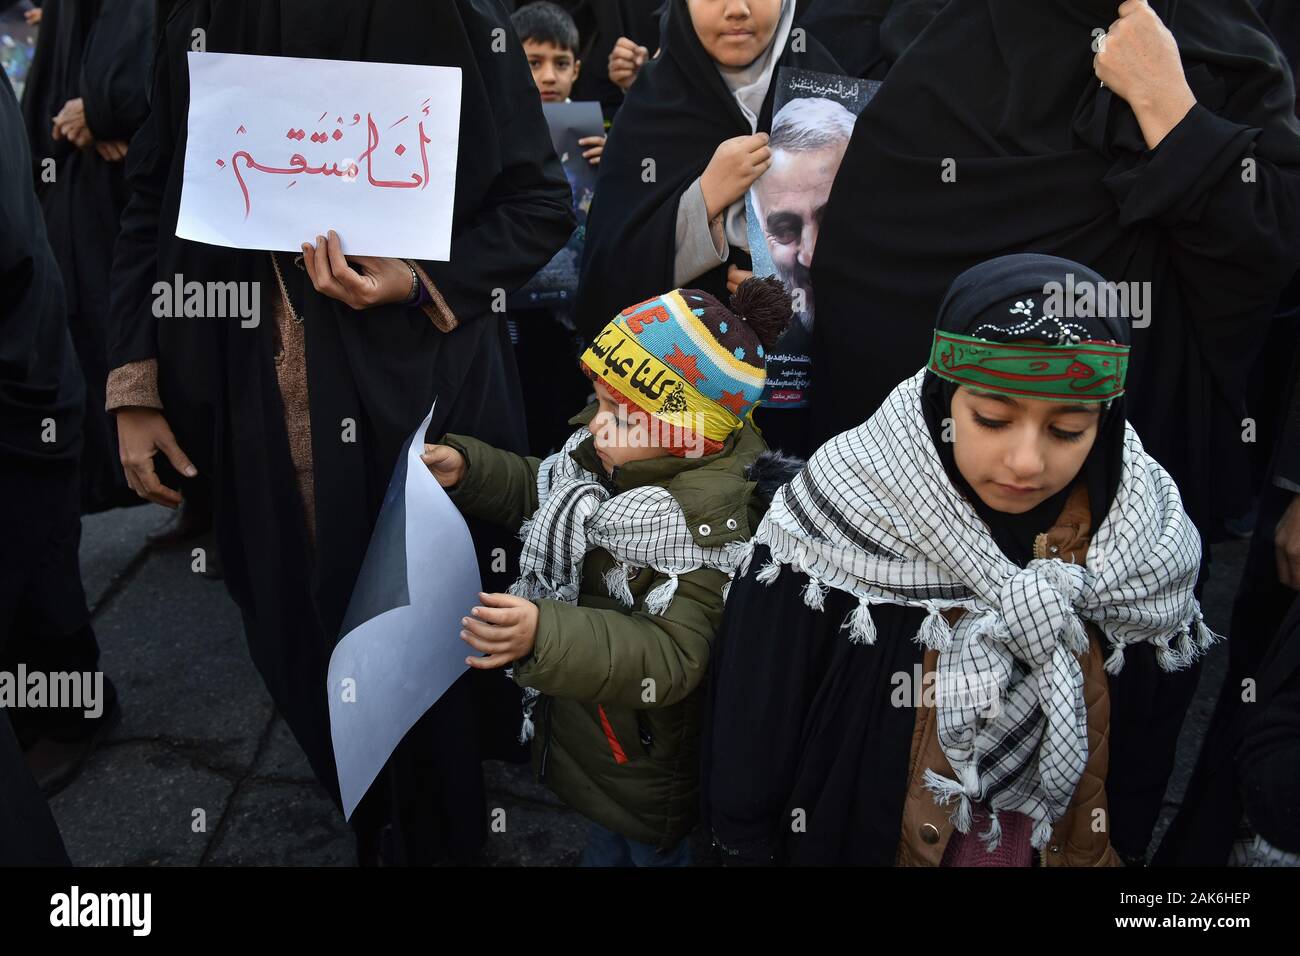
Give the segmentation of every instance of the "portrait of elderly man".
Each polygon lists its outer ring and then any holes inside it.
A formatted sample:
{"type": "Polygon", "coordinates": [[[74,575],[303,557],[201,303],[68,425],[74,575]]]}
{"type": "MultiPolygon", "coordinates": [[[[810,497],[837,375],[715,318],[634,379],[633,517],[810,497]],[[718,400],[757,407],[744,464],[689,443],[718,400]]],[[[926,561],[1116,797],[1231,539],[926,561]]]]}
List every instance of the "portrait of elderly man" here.
{"type": "Polygon", "coordinates": [[[805,332],[812,329],[815,302],[810,279],[810,268],[821,222],[831,189],[857,119],[849,109],[832,99],[803,97],[792,100],[775,115],[769,142],[773,165],[753,186],[754,206],[777,273],[794,297],[796,312],[805,332]]]}

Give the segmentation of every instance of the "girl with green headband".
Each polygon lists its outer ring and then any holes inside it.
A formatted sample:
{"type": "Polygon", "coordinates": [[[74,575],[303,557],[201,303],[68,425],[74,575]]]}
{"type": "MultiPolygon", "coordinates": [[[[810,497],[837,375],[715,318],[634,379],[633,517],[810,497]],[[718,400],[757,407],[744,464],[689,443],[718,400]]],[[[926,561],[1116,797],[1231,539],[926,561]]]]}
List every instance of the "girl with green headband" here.
{"type": "Polygon", "coordinates": [[[820,447],[801,474],[778,491],[732,590],[714,658],[703,784],[708,822],[727,863],[957,865],[1119,865],[1122,855],[1140,855],[1137,794],[1171,761],[1181,713],[1160,714],[1161,702],[1211,639],[1192,591],[1200,565],[1200,539],[1169,476],[1143,449],[1123,410],[1128,331],[1114,320],[1064,318],[1043,293],[1054,286],[1103,281],[1079,264],[1047,256],[1017,255],[985,262],[957,278],[941,308],[929,366],[898,386],[872,418],[820,447]]]}

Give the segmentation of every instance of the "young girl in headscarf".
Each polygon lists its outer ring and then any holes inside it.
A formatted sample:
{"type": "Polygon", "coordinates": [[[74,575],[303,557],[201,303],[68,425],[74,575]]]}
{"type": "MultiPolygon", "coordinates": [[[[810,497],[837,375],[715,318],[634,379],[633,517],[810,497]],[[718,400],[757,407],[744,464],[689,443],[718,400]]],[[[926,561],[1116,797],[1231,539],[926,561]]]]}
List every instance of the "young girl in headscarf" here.
{"type": "Polygon", "coordinates": [[[818,449],[801,475],[780,490],[757,533],[752,558],[732,589],[714,660],[712,707],[704,781],[711,830],[727,861],[928,865],[1118,865],[1112,820],[1126,813],[1124,782],[1108,776],[1109,747],[1152,748],[1141,728],[1112,717],[1109,677],[1135,665],[1157,673],[1184,669],[1211,639],[1193,595],[1201,544],[1171,478],[1147,453],[1126,418],[1122,395],[1129,358],[1126,329],[1114,320],[1066,318],[1054,284],[1100,282],[1102,277],[1075,263],[1047,256],[1020,255],[991,260],[959,276],[941,307],[928,366],[896,387],[875,416],[818,449]]]}
{"type": "Polygon", "coordinates": [[[666,288],[693,286],[723,299],[750,273],[743,197],[750,186],[772,163],[766,132],[771,126],[773,80],[780,65],[838,73],[835,61],[816,40],[794,27],[808,0],[670,0],[660,55],[643,67],[615,121],[602,156],[595,200],[590,212],[577,311],[580,331],[591,337],[626,303],[647,300],[666,288]]]}

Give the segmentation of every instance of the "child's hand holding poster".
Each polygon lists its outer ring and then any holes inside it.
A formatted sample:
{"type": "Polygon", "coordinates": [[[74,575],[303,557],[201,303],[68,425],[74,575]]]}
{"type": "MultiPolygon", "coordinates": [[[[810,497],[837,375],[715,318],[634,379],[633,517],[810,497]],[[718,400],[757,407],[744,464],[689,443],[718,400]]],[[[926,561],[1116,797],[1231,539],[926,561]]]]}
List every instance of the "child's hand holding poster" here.
{"type": "Polygon", "coordinates": [[[465,644],[459,638],[461,616],[478,601],[481,588],[476,555],[466,523],[421,458],[433,408],[407,440],[397,463],[349,603],[340,638],[329,661],[327,688],[331,733],[345,818],[350,816],[406,733],[467,669],[465,644]]]}
{"type": "Polygon", "coordinates": [[[767,385],[762,404],[766,407],[801,407],[807,404],[812,373],[808,351],[816,304],[809,274],[822,214],[859,113],[879,88],[881,82],[781,67],[777,80],[772,127],[768,145],[773,155],[773,165],[752,186],[745,200],[754,275],[780,277],[793,297],[796,319],[767,358],[767,385]]]}
{"type": "Polygon", "coordinates": [[[181,238],[236,248],[300,251],[303,241],[333,229],[346,239],[346,254],[445,261],[449,259],[460,118],[461,70],[446,67],[195,52],[188,53],[191,88],[183,191],[176,233],[181,238]]]}

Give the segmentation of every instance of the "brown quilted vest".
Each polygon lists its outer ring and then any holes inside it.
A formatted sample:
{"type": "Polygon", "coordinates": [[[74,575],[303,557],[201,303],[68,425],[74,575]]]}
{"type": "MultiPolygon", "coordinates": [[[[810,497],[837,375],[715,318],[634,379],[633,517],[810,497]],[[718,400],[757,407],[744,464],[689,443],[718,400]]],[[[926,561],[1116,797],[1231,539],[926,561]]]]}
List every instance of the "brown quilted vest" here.
{"type": "MultiPolygon", "coordinates": [[[[1095,630],[1089,625],[1090,651],[1078,656],[1084,677],[1089,757],[1067,812],[1055,825],[1049,844],[1040,852],[1040,863],[1045,866],[1123,866],[1110,844],[1106,785],[1110,708],[1104,658],[1095,630]]],[[[923,783],[927,768],[949,778],[954,774],[939,744],[934,707],[919,706],[914,727],[897,862],[900,866],[939,866],[955,826],[949,821],[950,808],[937,804],[923,783]]],[[[1055,526],[1035,540],[1035,557],[1056,557],[1083,565],[1090,538],[1090,516],[1087,492],[1081,485],[1071,494],[1055,526]]],[[[937,666],[938,652],[930,649],[924,656],[924,675],[931,675],[937,666]]],[[[962,612],[957,610],[949,618],[951,624],[962,612]]]]}

